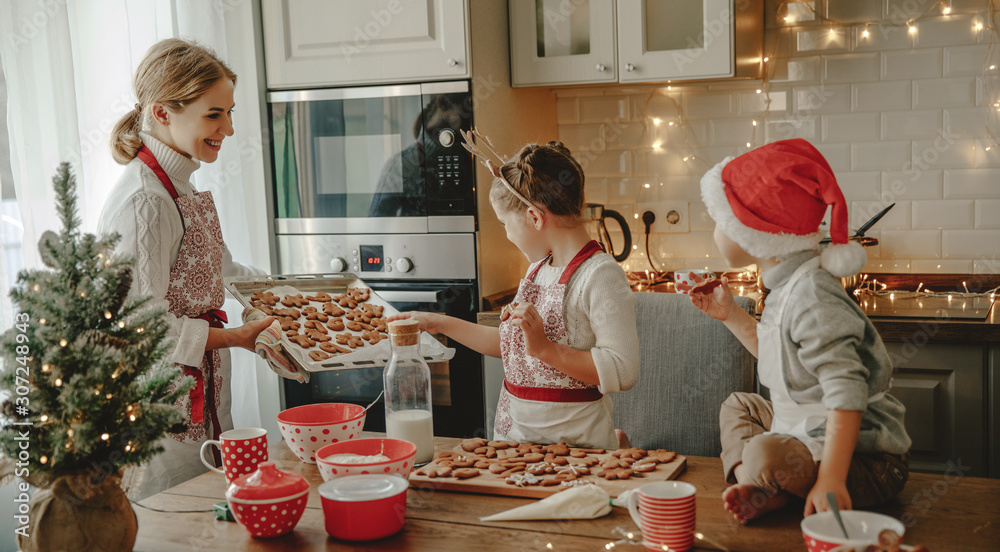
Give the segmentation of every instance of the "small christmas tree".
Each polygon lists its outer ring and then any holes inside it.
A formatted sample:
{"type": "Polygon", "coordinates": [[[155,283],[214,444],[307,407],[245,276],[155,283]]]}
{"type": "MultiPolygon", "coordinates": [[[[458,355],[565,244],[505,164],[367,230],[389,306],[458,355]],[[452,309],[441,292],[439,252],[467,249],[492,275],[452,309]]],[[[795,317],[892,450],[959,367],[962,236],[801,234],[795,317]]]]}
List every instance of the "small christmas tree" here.
{"type": "Polygon", "coordinates": [[[62,163],[53,179],[62,232],[45,232],[38,245],[46,269],[21,271],[10,295],[15,306],[15,324],[0,336],[0,358],[4,359],[0,391],[5,398],[2,406],[3,426],[0,430],[0,449],[18,468],[16,474],[43,488],[63,474],[113,474],[124,466],[138,464],[163,450],[157,443],[165,432],[183,430],[183,414],[173,403],[194,384],[190,377],[177,381],[180,371],[164,361],[170,343],[165,338],[168,328],[162,309],[149,306],[149,298],[125,301],[131,284],[132,260],[111,257],[119,235],[98,238],[80,232],[76,206],[75,182],[67,163],[62,163]]]}

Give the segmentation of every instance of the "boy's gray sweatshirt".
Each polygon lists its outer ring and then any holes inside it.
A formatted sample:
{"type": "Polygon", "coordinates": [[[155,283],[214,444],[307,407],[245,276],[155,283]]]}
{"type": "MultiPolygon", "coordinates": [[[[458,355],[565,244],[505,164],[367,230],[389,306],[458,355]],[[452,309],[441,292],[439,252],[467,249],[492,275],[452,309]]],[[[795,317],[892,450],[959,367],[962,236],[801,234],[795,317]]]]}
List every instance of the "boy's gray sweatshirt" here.
{"type": "MultiPolygon", "coordinates": [[[[803,275],[790,290],[782,290],[793,272],[802,264],[818,255],[816,251],[805,251],[794,255],[762,274],[764,285],[773,293],[781,290],[786,295],[785,308],[780,325],[783,344],[782,371],[791,398],[798,403],[821,403],[828,409],[864,412],[855,453],[883,452],[901,455],[909,450],[911,442],[903,426],[905,407],[888,393],[893,369],[888,354],[872,323],[842,287],[840,280],[819,266],[803,275]],[[869,405],[867,398],[884,391],[888,394],[869,405]]],[[[825,423],[807,433],[820,438],[825,431],[825,423]]]]}

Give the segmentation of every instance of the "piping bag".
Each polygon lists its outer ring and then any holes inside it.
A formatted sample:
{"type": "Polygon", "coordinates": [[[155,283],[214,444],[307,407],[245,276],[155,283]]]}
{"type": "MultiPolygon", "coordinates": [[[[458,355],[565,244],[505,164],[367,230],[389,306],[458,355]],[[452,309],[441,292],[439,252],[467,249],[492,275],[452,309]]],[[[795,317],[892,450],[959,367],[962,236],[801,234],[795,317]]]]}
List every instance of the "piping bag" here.
{"type": "MultiPolygon", "coordinates": [[[[282,331],[280,322],[275,320],[272,324],[259,333],[255,342],[255,352],[264,359],[275,373],[282,377],[304,383],[309,383],[309,373],[302,370],[288,359],[281,343],[282,331]]],[[[242,314],[243,323],[267,317],[264,313],[258,309],[251,307],[246,307],[242,314]]]]}
{"type": "Polygon", "coordinates": [[[482,518],[481,521],[536,520],[569,519],[592,519],[604,516],[611,512],[611,500],[607,491],[596,485],[582,485],[562,491],[538,501],[482,518]]]}

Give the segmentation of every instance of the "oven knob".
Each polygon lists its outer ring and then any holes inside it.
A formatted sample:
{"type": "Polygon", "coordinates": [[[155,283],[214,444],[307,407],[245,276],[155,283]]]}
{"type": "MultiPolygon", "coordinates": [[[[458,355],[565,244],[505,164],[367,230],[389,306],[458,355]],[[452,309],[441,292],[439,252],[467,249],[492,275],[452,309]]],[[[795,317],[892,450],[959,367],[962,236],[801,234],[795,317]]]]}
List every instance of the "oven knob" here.
{"type": "Polygon", "coordinates": [[[454,144],[455,140],[455,133],[450,129],[445,129],[440,132],[438,137],[440,144],[444,147],[450,147],[454,144]]]}
{"type": "Polygon", "coordinates": [[[395,265],[396,270],[403,273],[410,272],[413,268],[413,264],[410,258],[405,257],[401,257],[396,260],[395,265]]]}
{"type": "Polygon", "coordinates": [[[330,267],[333,272],[343,272],[347,269],[347,264],[345,260],[339,257],[334,257],[330,262],[330,267]]]}

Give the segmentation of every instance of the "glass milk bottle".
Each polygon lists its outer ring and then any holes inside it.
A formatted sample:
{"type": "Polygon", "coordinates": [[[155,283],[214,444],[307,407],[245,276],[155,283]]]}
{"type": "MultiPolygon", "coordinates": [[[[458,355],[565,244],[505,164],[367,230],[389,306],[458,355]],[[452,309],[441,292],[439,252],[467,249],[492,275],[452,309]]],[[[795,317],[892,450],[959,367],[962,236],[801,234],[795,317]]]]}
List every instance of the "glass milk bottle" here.
{"type": "Polygon", "coordinates": [[[429,368],[419,352],[419,321],[410,318],[393,321],[388,324],[392,355],[384,373],[384,381],[387,437],[410,441],[416,445],[415,465],[427,464],[433,457],[433,424],[431,400],[431,376],[429,368]]]}

